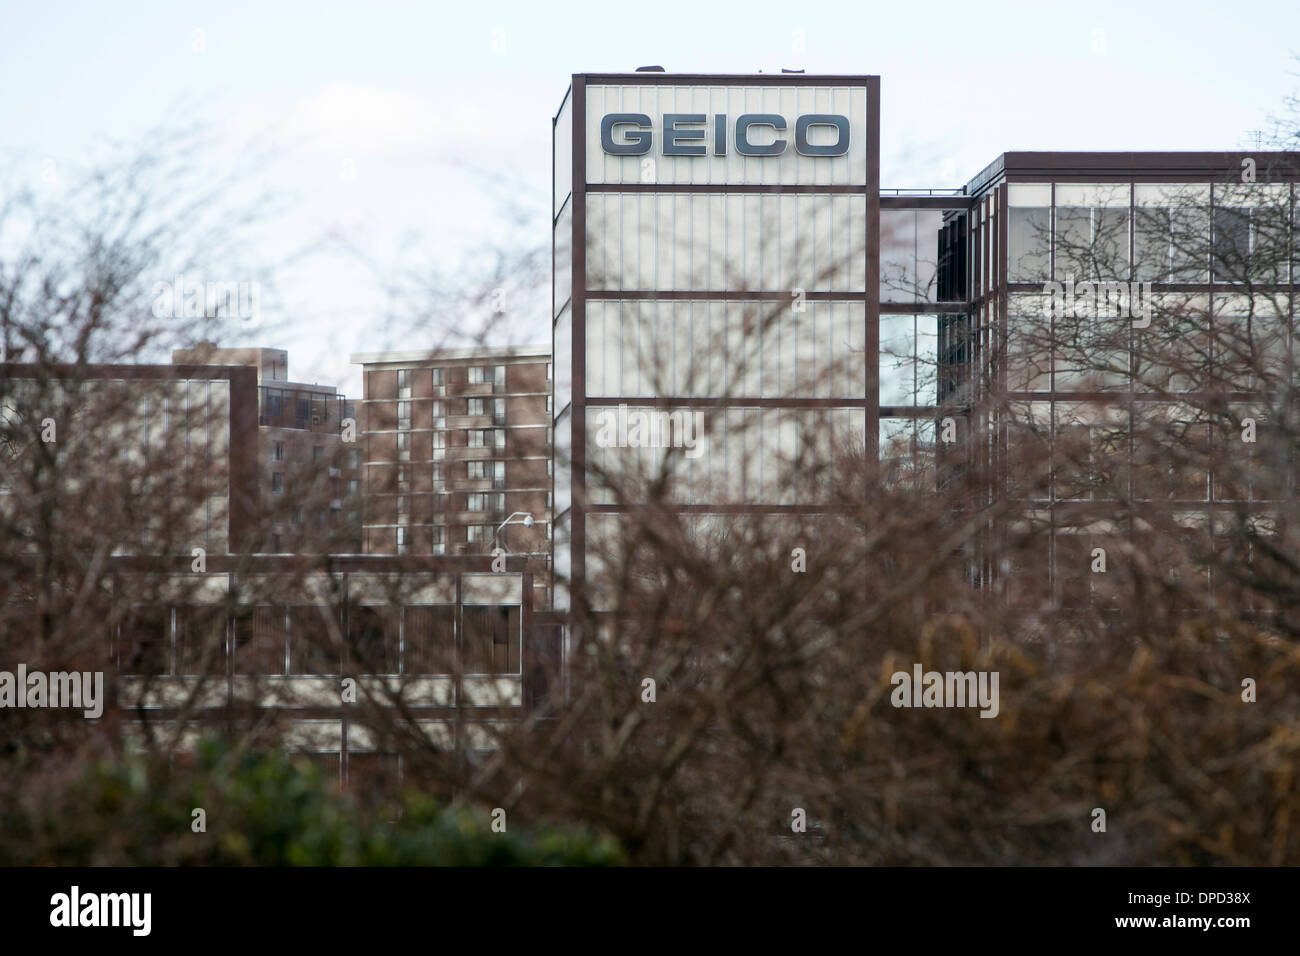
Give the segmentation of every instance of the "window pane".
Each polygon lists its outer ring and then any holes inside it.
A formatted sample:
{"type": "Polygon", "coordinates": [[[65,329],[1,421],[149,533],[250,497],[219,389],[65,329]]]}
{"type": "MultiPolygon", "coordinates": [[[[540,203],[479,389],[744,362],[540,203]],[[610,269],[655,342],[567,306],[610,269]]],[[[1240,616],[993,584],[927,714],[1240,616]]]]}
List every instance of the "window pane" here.
{"type": "Polygon", "coordinates": [[[454,652],[454,607],[409,606],[404,609],[405,620],[403,673],[408,674],[445,674],[452,672],[452,656],[454,652]]]}
{"type": "Polygon", "coordinates": [[[463,647],[465,658],[464,673],[477,674],[517,673],[519,669],[519,607],[465,607],[463,611],[464,635],[463,647]]]}
{"type": "Polygon", "coordinates": [[[1009,209],[1008,248],[1008,280],[1012,282],[1041,282],[1048,280],[1050,261],[1050,208],[1018,208],[1013,206],[1009,209]]]}
{"type": "Polygon", "coordinates": [[[338,654],[333,643],[327,618],[338,618],[328,606],[297,606],[290,609],[290,672],[296,674],[336,674],[340,671],[338,654]]]}
{"type": "Polygon", "coordinates": [[[234,673],[246,675],[266,675],[283,674],[285,670],[286,642],[286,609],[282,606],[260,606],[246,609],[235,618],[235,648],[234,673]]]}
{"type": "Polygon", "coordinates": [[[138,675],[160,675],[170,672],[171,630],[171,611],[169,607],[140,606],[132,608],[130,615],[121,628],[121,665],[123,673],[138,675]]]}
{"type": "Polygon", "coordinates": [[[364,605],[352,605],[348,610],[348,636],[353,658],[363,673],[382,674],[394,674],[398,672],[399,625],[397,609],[387,605],[370,606],[364,605]]]}
{"type": "Polygon", "coordinates": [[[177,609],[177,673],[187,675],[223,674],[225,670],[226,613],[224,607],[183,607],[177,609]]]}

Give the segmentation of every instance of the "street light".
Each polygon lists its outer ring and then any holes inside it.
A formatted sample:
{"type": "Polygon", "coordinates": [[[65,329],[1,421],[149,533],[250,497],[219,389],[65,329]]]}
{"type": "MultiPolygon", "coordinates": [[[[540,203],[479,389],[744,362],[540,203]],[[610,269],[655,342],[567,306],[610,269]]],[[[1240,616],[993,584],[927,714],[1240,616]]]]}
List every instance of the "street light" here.
{"type": "Polygon", "coordinates": [[[498,539],[501,532],[505,526],[513,522],[515,518],[520,518],[524,519],[520,523],[527,527],[532,527],[535,521],[531,514],[522,512],[514,512],[509,516],[496,528],[493,538],[494,550],[498,543],[498,539]]]}

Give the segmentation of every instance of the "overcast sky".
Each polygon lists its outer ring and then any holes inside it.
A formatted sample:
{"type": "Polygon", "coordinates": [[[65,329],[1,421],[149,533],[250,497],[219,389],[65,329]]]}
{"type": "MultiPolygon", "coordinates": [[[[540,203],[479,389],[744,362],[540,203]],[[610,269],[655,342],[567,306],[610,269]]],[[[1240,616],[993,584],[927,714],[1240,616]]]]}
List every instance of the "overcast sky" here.
{"type": "MultiPolygon", "coordinates": [[[[882,78],[881,180],[884,187],[960,186],[1002,151],[1018,149],[1232,149],[1247,144],[1300,85],[1300,2],[1284,0],[1231,4],[1194,0],[1071,3],[816,3],[572,3],[198,2],[77,4],[48,1],[0,4],[0,148],[38,180],[44,169],[74,170],[105,137],[129,140],[167,118],[209,122],[227,161],[255,144],[278,146],[279,159],[259,169],[265,184],[290,198],[289,211],[268,235],[268,256],[285,256],[330,229],[347,236],[369,267],[341,255],[313,257],[284,272],[266,345],[289,349],[292,378],[333,383],[359,395],[359,373],[346,362],[350,352],[430,347],[434,336],[386,337],[374,277],[406,263],[454,270],[479,248],[547,241],[551,119],[573,72],[617,72],[653,63],[680,72],[777,72],[784,67],[823,73],[879,74],[882,78]],[[507,182],[515,205],[536,214],[532,228],[511,227],[489,182],[507,182]]],[[[531,341],[549,341],[544,307],[527,319],[531,341]]]]}

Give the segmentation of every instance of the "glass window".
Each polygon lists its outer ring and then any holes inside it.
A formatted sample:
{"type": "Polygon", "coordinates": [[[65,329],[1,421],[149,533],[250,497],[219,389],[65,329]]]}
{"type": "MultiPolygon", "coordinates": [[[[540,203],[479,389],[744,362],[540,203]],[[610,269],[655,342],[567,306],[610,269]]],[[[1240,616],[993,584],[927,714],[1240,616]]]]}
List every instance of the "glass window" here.
{"type": "MultiPolygon", "coordinates": [[[[398,672],[398,655],[400,646],[398,608],[389,606],[351,605],[348,609],[348,636],[352,655],[362,673],[383,674],[394,674],[398,672]]],[[[398,528],[399,553],[405,553],[404,529],[398,528]]]]}
{"type": "Polygon", "coordinates": [[[1286,284],[1289,280],[1289,256],[1290,198],[1287,186],[1253,185],[1215,185],[1214,194],[1213,229],[1213,265],[1215,282],[1286,284]]]}
{"type": "Polygon", "coordinates": [[[1056,189],[1056,230],[1055,237],[1056,277],[1058,281],[1079,280],[1127,281],[1130,275],[1129,254],[1129,203],[1131,188],[1128,184],[1057,184],[1056,189]]]}
{"type": "Polygon", "coordinates": [[[504,512],[504,494],[498,493],[472,493],[467,496],[467,510],[477,512],[504,512]]]}
{"type": "Polygon", "coordinates": [[[225,672],[224,660],[227,616],[223,607],[182,607],[176,609],[177,673],[187,675],[199,675],[225,672]]]}
{"type": "Polygon", "coordinates": [[[880,349],[879,400],[881,406],[935,405],[937,401],[938,345],[938,315],[881,315],[880,320],[880,349]]]}
{"type": "Polygon", "coordinates": [[[171,646],[171,608],[162,606],[137,606],[132,608],[129,617],[121,624],[121,659],[120,666],[123,673],[141,675],[160,675],[170,672],[171,646]]]}
{"type": "Polygon", "coordinates": [[[880,297],[882,302],[911,302],[932,301],[936,299],[939,239],[943,216],[943,210],[922,210],[890,209],[880,212],[880,297]]]}
{"type": "Polygon", "coordinates": [[[410,379],[410,370],[397,370],[397,388],[398,392],[397,396],[400,400],[411,396],[410,379]]]}
{"type": "MultiPolygon", "coordinates": [[[[403,609],[405,622],[403,646],[403,674],[444,674],[453,672],[455,607],[446,606],[408,606],[403,609]]],[[[444,528],[434,528],[434,554],[444,553],[445,543],[442,533],[444,528]]]]}
{"type": "Polygon", "coordinates": [[[289,619],[290,631],[290,648],[289,661],[290,673],[318,675],[339,673],[339,657],[333,643],[327,619],[331,616],[337,617],[329,606],[295,606],[290,609],[289,619]]]}
{"type": "Polygon", "coordinates": [[[1213,261],[1215,281],[1244,281],[1252,245],[1251,208],[1246,206],[1227,206],[1215,205],[1213,212],[1213,261]]]}
{"type": "Polygon", "coordinates": [[[467,607],[462,610],[464,669],[469,674],[506,673],[518,673],[520,666],[519,652],[520,644],[520,611],[518,607],[501,606],[497,607],[467,607]]]}
{"type": "Polygon", "coordinates": [[[234,673],[245,675],[276,675],[285,673],[287,650],[286,643],[288,634],[286,614],[288,610],[282,606],[258,606],[239,609],[234,621],[234,673]]]}
{"type": "Polygon", "coordinates": [[[468,543],[475,544],[483,544],[490,543],[493,539],[495,531],[495,527],[491,525],[468,525],[466,528],[466,538],[468,543]]]}
{"type": "Polygon", "coordinates": [[[1139,184],[1134,187],[1135,212],[1134,231],[1134,278],[1139,281],[1168,282],[1207,282],[1210,189],[1208,185],[1166,184],[1139,184]]]}
{"type": "Polygon", "coordinates": [[[1009,184],[1008,189],[1008,282],[1045,282],[1050,276],[1051,204],[1051,187],[1047,184],[1009,184]]]}

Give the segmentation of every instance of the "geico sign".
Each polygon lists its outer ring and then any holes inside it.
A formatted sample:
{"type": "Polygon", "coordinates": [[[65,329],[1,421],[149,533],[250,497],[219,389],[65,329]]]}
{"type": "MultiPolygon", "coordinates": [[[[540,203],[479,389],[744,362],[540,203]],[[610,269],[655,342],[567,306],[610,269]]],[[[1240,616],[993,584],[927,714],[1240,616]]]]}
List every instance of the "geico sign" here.
{"type": "MultiPolygon", "coordinates": [[[[795,151],[801,155],[813,157],[841,156],[848,152],[850,141],[849,121],[845,116],[836,114],[804,114],[795,119],[795,151]],[[810,129],[821,126],[836,129],[836,141],[830,144],[811,144],[808,137],[810,129]]],[[[613,155],[636,156],[651,152],[654,132],[651,116],[639,113],[610,113],[601,120],[601,141],[604,151],[613,155]]],[[[662,118],[662,154],[666,156],[702,156],[707,154],[708,119],[705,114],[664,114],[662,118]]],[[[773,142],[757,144],[750,141],[750,130],[758,126],[779,133],[788,130],[786,119],[778,114],[753,113],[740,115],[735,121],[733,141],[736,153],[746,156],[771,156],[783,154],[788,142],[778,136],[773,142]]],[[[712,154],[718,156],[727,154],[727,114],[714,114],[712,126],[712,154]]]]}

